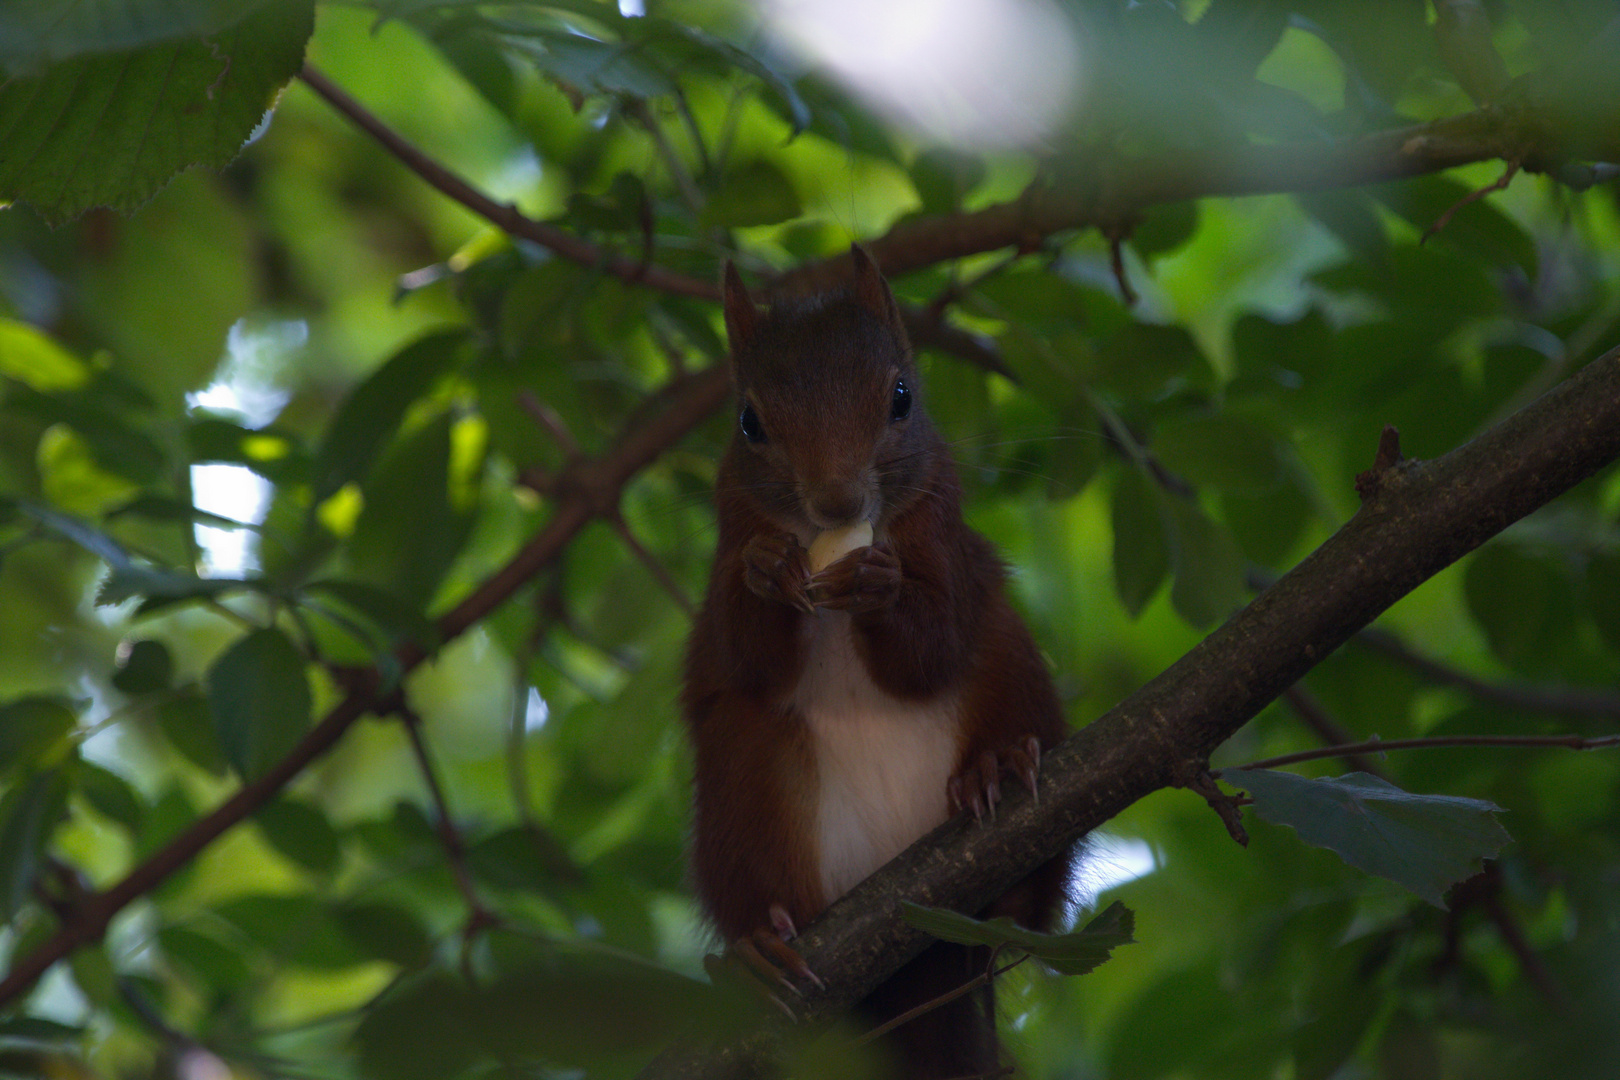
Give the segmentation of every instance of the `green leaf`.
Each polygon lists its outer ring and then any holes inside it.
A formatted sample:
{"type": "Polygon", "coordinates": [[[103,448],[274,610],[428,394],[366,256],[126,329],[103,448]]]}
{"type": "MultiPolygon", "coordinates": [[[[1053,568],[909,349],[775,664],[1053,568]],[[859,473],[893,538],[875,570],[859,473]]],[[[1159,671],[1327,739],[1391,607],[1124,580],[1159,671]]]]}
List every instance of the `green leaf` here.
{"type": "Polygon", "coordinates": [[[125,693],[133,695],[152,692],[167,688],[172,680],[174,667],[172,658],[166,645],[156,640],[144,639],[132,643],[111,678],[112,686],[125,693]]]}
{"type": "Polygon", "coordinates": [[[475,508],[454,507],[450,495],[451,416],[446,412],[403,438],[387,453],[363,487],[364,504],[349,542],[348,557],[355,576],[372,585],[426,606],[470,533],[475,508]]]}
{"type": "Polygon", "coordinates": [[[115,605],[137,596],[144,597],[149,603],[141,605],[144,612],[161,603],[216,597],[226,592],[254,587],[254,582],[233,578],[203,578],[194,574],[153,567],[131,564],[113,568],[97,591],[96,601],[99,606],[115,605]]]}
{"type": "Polygon", "coordinates": [[[1595,554],[1588,565],[1585,594],[1593,617],[1604,639],[1612,650],[1620,651],[1620,554],[1595,554]]]}
{"type": "Polygon", "coordinates": [[[188,926],[168,926],[157,932],[157,942],[166,957],[189,970],[190,974],[217,991],[228,991],[247,982],[252,973],[242,949],[222,942],[217,938],[188,926]]]}
{"type": "Polygon", "coordinates": [[[298,71],[313,24],[313,3],[279,0],[207,38],[190,38],[129,51],[77,56],[34,75],[0,82],[0,199],[28,202],[49,222],[57,225],[99,205],[129,213],[161,189],[177,172],[199,163],[217,169],[232,161],[273,104],[275,93],[298,71]]]}
{"type": "Polygon", "coordinates": [[[651,98],[674,92],[677,86],[672,77],[631,45],[599,41],[572,33],[551,31],[508,36],[506,40],[516,50],[530,59],[537,68],[570,90],[587,93],[622,94],[637,98],[651,98]]]}
{"type": "Polygon", "coordinates": [[[12,378],[42,394],[81,388],[90,378],[90,368],[49,336],[31,325],[10,318],[0,318],[0,376],[12,378]]]}
{"type": "Polygon", "coordinates": [[[254,819],[270,845],[292,861],[318,874],[330,874],[337,868],[341,855],[338,837],[324,814],[305,803],[290,798],[280,798],[268,802],[255,813],[254,819]]]}
{"type": "Polygon", "coordinates": [[[68,785],[65,769],[57,768],[34,774],[25,781],[14,784],[0,801],[0,923],[8,923],[28,899],[49,837],[66,809],[68,785]]]}
{"type": "Polygon", "coordinates": [[[1171,253],[1185,245],[1196,233],[1199,221],[1198,204],[1193,200],[1151,207],[1130,234],[1130,244],[1144,261],[1150,261],[1160,255],[1171,253]]]}
{"type": "Polygon", "coordinates": [[[6,17],[0,24],[0,66],[51,63],[81,54],[130,49],[160,42],[215,34],[239,21],[264,4],[266,0],[101,0],[97,2],[23,3],[7,4],[6,17]]]}
{"type": "Polygon", "coordinates": [[[1562,613],[1570,608],[1565,578],[1549,560],[1534,557],[1510,543],[1498,542],[1485,545],[1470,558],[1464,572],[1464,592],[1470,612],[1484,630],[1492,651],[1509,664],[1525,664],[1540,658],[1549,652],[1548,644],[1565,622],[1562,613]]]}
{"type": "Polygon", "coordinates": [[[1045,933],[1021,927],[1008,917],[981,920],[946,909],[927,907],[903,900],[902,908],[905,919],[911,925],[943,940],[969,945],[1010,946],[1030,954],[1062,974],[1081,975],[1091,971],[1109,958],[1114,947],[1134,943],[1134,914],[1118,900],[1091,919],[1083,929],[1059,934],[1045,933]]]}
{"type": "Polygon", "coordinates": [[[314,896],[253,894],[220,903],[215,909],[219,917],[237,927],[253,942],[279,961],[319,971],[330,971],[350,968],[369,960],[341,930],[326,905],[314,896]]]}
{"type": "Polygon", "coordinates": [[[339,928],[361,949],[370,956],[397,964],[408,969],[419,967],[432,958],[433,943],[426,929],[415,915],[395,905],[370,902],[342,904],[334,908],[332,914],[339,928]]]}
{"type": "Polygon", "coordinates": [[[32,695],[0,705],[0,777],[20,768],[44,768],[58,763],[67,751],[67,739],[77,725],[76,716],[66,703],[58,699],[32,695]]]}
{"type": "Polygon", "coordinates": [[[308,592],[330,596],[375,625],[388,643],[411,642],[430,652],[435,651],[440,639],[437,627],[422,611],[389,592],[361,582],[335,579],[324,579],[305,586],[308,592]]]}
{"type": "Polygon", "coordinates": [[[1273,487],[1279,475],[1279,460],[1273,435],[1263,427],[1244,416],[1226,412],[1167,420],[1154,431],[1153,451],[1169,469],[1195,486],[1251,492],[1273,487]]]}
{"type": "Polygon", "coordinates": [[[170,744],[190,762],[209,773],[219,775],[225,772],[227,763],[221,750],[208,702],[200,695],[189,693],[183,696],[162,701],[158,708],[158,724],[170,744]]]}
{"type": "Polygon", "coordinates": [[[118,774],[82,759],[75,764],[74,773],[80,792],[95,810],[107,818],[128,828],[132,834],[138,834],[144,821],[145,804],[128,781],[118,774]]]}
{"type": "Polygon", "coordinates": [[[216,660],[207,673],[207,690],[219,743],[229,761],[243,778],[253,778],[289,752],[310,727],[311,694],[303,656],[280,629],[268,628],[253,631],[238,640],[216,660]]]}
{"type": "Polygon", "coordinates": [[[1113,564],[1115,588],[1122,604],[1133,618],[1139,615],[1169,572],[1170,561],[1162,494],[1140,470],[1126,467],[1120,471],[1112,494],[1113,564]]]}
{"type": "Polygon", "coordinates": [[[430,391],[436,382],[454,367],[469,336],[463,328],[432,333],[407,345],[353,389],[329,422],[314,460],[314,502],[319,503],[351,481],[363,480],[378,453],[398,428],[408,408],[430,391]]]}
{"type": "Polygon", "coordinates": [[[1455,796],[1412,794],[1368,773],[1325,779],[1311,779],[1272,770],[1225,770],[1222,778],[1251,794],[1257,814],[1265,821],[1294,828],[1305,842],[1335,851],[1350,865],[1401,884],[1442,909],[1446,890],[1480,871],[1482,860],[1496,855],[1512,838],[1492,815],[1502,810],[1489,802],[1455,796]]]}
{"type": "Polygon", "coordinates": [[[703,209],[701,221],[705,228],[758,226],[776,224],[797,216],[802,212],[800,201],[791,181],[779,168],[767,161],[757,160],[728,172],[703,209]]]}
{"type": "Polygon", "coordinates": [[[1195,504],[1181,498],[1166,498],[1163,503],[1169,508],[1173,531],[1171,538],[1171,561],[1175,574],[1171,592],[1171,602],[1176,611],[1194,627],[1206,628],[1226,619],[1248,600],[1242,556],[1228,531],[1214,522],[1195,504]]]}

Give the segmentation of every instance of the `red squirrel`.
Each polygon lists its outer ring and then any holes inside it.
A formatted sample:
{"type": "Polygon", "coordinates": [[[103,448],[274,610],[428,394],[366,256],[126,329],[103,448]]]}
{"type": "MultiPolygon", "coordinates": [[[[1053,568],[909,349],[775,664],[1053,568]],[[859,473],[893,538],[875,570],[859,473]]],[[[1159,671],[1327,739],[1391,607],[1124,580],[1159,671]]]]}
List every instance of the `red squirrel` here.
{"type": "MultiPolygon", "coordinates": [[[[1004,775],[1034,790],[1040,752],[1062,738],[1066,728],[1051,677],[1027,629],[1004,595],[1005,568],[991,544],[963,521],[960,486],[951,454],[924,410],[916,367],[896,302],[871,258],[855,246],[853,282],[842,291],[758,310],[733,265],[725,268],[723,293],[738,422],[716,478],[718,542],[707,594],[689,640],[682,708],[695,753],[693,868],[697,892],[718,929],[733,946],[801,978],[814,978],[786,941],[849,888],[956,812],[993,812],[1004,775]],[[864,523],[873,529],[872,541],[813,573],[808,550],[818,535],[864,523]]],[[[902,1025],[888,1037],[902,1076],[933,1079],[993,1072],[1000,1067],[993,1000],[987,987],[902,1025]]],[[[984,951],[937,943],[876,990],[861,1007],[876,1022],[939,996],[983,971],[984,951]]],[[[987,911],[1047,930],[1058,917],[1071,858],[1062,856],[1031,875],[987,911]]]]}

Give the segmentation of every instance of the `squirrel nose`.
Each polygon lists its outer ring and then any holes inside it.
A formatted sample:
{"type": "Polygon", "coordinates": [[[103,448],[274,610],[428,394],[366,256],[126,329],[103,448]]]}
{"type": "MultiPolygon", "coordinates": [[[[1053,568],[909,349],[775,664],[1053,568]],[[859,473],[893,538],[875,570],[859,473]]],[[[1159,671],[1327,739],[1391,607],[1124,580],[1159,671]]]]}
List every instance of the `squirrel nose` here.
{"type": "Polygon", "coordinates": [[[851,524],[866,515],[867,501],[865,493],[858,484],[839,484],[826,486],[806,494],[805,502],[808,515],[816,524],[824,528],[833,528],[851,524]]]}

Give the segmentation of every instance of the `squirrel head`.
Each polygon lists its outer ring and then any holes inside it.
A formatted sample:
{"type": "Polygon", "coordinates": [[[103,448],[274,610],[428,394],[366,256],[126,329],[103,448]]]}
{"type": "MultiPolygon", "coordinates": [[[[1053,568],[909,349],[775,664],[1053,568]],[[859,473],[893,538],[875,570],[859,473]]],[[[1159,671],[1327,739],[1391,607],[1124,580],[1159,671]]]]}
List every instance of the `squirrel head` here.
{"type": "Polygon", "coordinates": [[[845,288],[805,300],[781,301],[762,313],[755,305],[734,265],[725,265],[723,293],[734,387],[737,393],[737,425],[729,455],[739,482],[780,526],[804,534],[843,527],[864,519],[878,526],[918,495],[940,444],[922,407],[916,368],[896,300],[865,250],[852,246],[853,278],[845,288]]]}

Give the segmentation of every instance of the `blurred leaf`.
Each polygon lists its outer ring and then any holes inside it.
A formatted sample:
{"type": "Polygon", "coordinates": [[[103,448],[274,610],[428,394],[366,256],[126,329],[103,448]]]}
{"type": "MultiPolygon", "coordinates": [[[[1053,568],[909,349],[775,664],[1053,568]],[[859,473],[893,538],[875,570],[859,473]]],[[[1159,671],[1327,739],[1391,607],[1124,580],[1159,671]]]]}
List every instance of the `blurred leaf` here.
{"type": "Polygon", "coordinates": [[[284,797],[267,802],[255,812],[254,819],[272,847],[292,861],[317,874],[330,874],[337,869],[341,855],[338,838],[331,824],[323,813],[304,802],[284,797]]]}
{"type": "Polygon", "coordinates": [[[702,210],[701,223],[706,228],[724,227],[731,228],[776,224],[801,214],[801,204],[791,181],[778,167],[765,160],[757,160],[729,170],[702,210]]]}
{"type": "MultiPolygon", "coordinates": [[[[91,376],[88,367],[50,337],[31,325],[10,318],[0,318],[0,376],[17,380],[34,391],[43,394],[76,389],[83,386],[91,376]]],[[[4,31],[0,28],[0,42],[4,41],[4,31]]]]}
{"type": "Polygon", "coordinates": [[[66,771],[57,768],[35,773],[10,787],[0,801],[0,921],[9,922],[29,897],[38,873],[48,839],[66,809],[68,786],[66,771]]]}
{"type": "Polygon", "coordinates": [[[402,600],[394,594],[362,582],[334,579],[324,579],[310,583],[305,587],[308,592],[323,594],[331,597],[372,623],[380,631],[385,642],[390,645],[408,641],[430,652],[440,644],[440,636],[436,625],[418,608],[402,600]]]}
{"type": "Polygon", "coordinates": [[[332,914],[320,900],[310,895],[279,895],[255,894],[235,898],[218,904],[215,909],[219,917],[241,930],[248,938],[278,961],[320,971],[342,970],[370,960],[339,927],[332,914]]]}
{"type": "Polygon", "coordinates": [[[1171,562],[1174,572],[1171,596],[1172,607],[1192,626],[1204,629],[1223,621],[1248,601],[1242,558],[1230,534],[1204,514],[1195,503],[1173,497],[1164,499],[1174,528],[1170,540],[1171,562]]]}
{"type": "Polygon", "coordinates": [[[1443,244],[1456,247],[1475,259],[1496,266],[1516,265],[1532,278],[1537,272],[1538,260],[1535,243],[1522,226],[1502,212],[1489,197],[1464,203],[1471,193],[1471,189],[1446,177],[1429,176],[1368,189],[1372,196],[1421,231],[1428,231],[1450,213],[1443,228],[1429,239],[1428,246],[1443,244]]]}
{"type": "Polygon", "coordinates": [[[1585,595],[1593,617],[1601,633],[1611,650],[1620,651],[1620,553],[1607,553],[1593,556],[1587,568],[1585,595]]]}
{"type": "Polygon", "coordinates": [[[236,771],[245,779],[254,778],[292,749],[309,728],[312,700],[303,657],[284,633],[271,627],[250,632],[233,643],[212,665],[207,676],[208,697],[220,746],[236,771]]]}
{"type": "Polygon", "coordinates": [[[981,920],[945,909],[927,907],[903,900],[902,909],[907,923],[942,940],[971,945],[1010,946],[1030,954],[1060,973],[1073,976],[1087,973],[1108,959],[1114,947],[1134,942],[1134,914],[1118,900],[1092,918],[1083,929],[1061,934],[1042,933],[1021,927],[1008,917],[981,920]]]}
{"type": "Polygon", "coordinates": [[[1548,651],[1547,639],[1554,631],[1554,624],[1563,622],[1560,612],[1567,609],[1566,581],[1546,560],[1532,557],[1508,542],[1487,543],[1469,559],[1464,572],[1464,593],[1471,613],[1484,631],[1493,652],[1509,664],[1523,664],[1538,659],[1548,651]]]}
{"type": "Polygon", "coordinates": [[[467,852],[468,868],[479,878],[499,887],[526,890],[544,895],[555,892],[561,884],[579,882],[581,873],[563,846],[545,831],[518,826],[503,830],[470,846],[467,852]]]}
{"type": "Polygon", "coordinates": [[[103,1008],[112,1004],[117,996],[117,974],[104,943],[97,942],[75,950],[69,958],[69,967],[75,984],[90,1002],[103,1008]]]}
{"type": "Polygon", "coordinates": [[[1199,219],[1196,201],[1185,201],[1151,207],[1129,234],[1130,245],[1145,262],[1150,262],[1157,256],[1173,252],[1184,246],[1196,232],[1199,219]]]}
{"type": "Polygon", "coordinates": [[[1154,432],[1152,449],[1172,472],[1200,488],[1209,487],[1222,490],[1255,491],[1274,486],[1279,474],[1279,464],[1273,435],[1250,418],[1229,409],[1223,412],[1191,416],[1161,423],[1154,432]]]}
{"type": "Polygon", "coordinates": [[[1311,779],[1273,770],[1224,770],[1222,779],[1249,792],[1262,820],[1294,828],[1305,842],[1335,851],[1350,865],[1401,884],[1436,906],[1444,908],[1447,889],[1479,872],[1483,859],[1493,857],[1512,839],[1492,815],[1502,809],[1488,802],[1455,796],[1411,794],[1380,778],[1362,772],[1329,779],[1311,779]]]}
{"type": "Polygon", "coordinates": [[[77,728],[77,718],[66,703],[57,699],[31,695],[0,705],[0,776],[7,775],[20,768],[42,768],[60,763],[68,748],[68,737],[77,728]]]}
{"type": "Polygon", "coordinates": [[[351,481],[364,480],[379,452],[396,431],[410,406],[422,397],[455,365],[469,336],[464,328],[432,333],[405,346],[351,391],[326,427],[326,434],[315,454],[313,469],[316,503],[323,501],[351,481]]]}
{"type": "Polygon", "coordinates": [[[145,815],[145,803],[139,794],[124,777],[91,762],[82,760],[76,763],[73,772],[80,792],[95,810],[111,820],[126,827],[133,834],[139,834],[145,815]]]}
{"type": "Polygon", "coordinates": [[[167,926],[157,932],[156,940],[165,957],[172,962],[182,965],[202,984],[222,993],[246,983],[251,976],[251,970],[241,950],[189,926],[167,926]]]}
{"type": "Polygon", "coordinates": [[[383,903],[360,902],[342,904],[335,907],[332,914],[342,932],[368,955],[411,969],[424,965],[432,957],[433,943],[425,928],[414,915],[397,906],[383,903]]]}
{"type": "Polygon", "coordinates": [[[133,642],[111,678],[112,685],[119,690],[130,695],[154,692],[169,687],[173,674],[173,660],[167,647],[160,641],[144,639],[133,642]]]}
{"type": "Polygon", "coordinates": [[[673,78],[645,53],[628,44],[599,41],[573,33],[537,30],[523,35],[509,35],[506,40],[512,48],[532,61],[538,69],[560,83],[564,89],[589,94],[622,94],[637,98],[652,98],[673,92],[677,88],[673,78]]]}
{"type": "Polygon", "coordinates": [[[121,52],[79,56],[51,66],[42,73],[0,81],[0,199],[27,201],[48,221],[59,224],[102,204],[128,213],[161,189],[178,171],[199,163],[218,169],[235,158],[272,103],[275,92],[298,71],[312,26],[312,3],[277,0],[205,39],[193,38],[121,52]]]}
{"type": "Polygon", "coordinates": [[[205,771],[216,775],[223,774],[227,764],[216,735],[216,728],[208,702],[201,696],[192,691],[182,696],[161,701],[157,711],[158,723],[168,741],[184,758],[205,771]]]}
{"type": "Polygon", "coordinates": [[[360,1074],[368,1080],[434,1080],[459,1075],[479,1058],[482,1047],[473,1034],[470,994],[464,984],[442,970],[432,970],[421,977],[401,983],[368,1008],[354,1031],[360,1074]]]}
{"type": "Polygon", "coordinates": [[[247,16],[266,0],[108,0],[91,4],[38,5],[20,4],[0,26],[0,64],[13,66],[54,62],[80,54],[128,49],[164,41],[215,34],[247,16]]]}
{"type": "Polygon", "coordinates": [[[1161,493],[1140,470],[1128,467],[1119,471],[1113,491],[1111,510],[1113,534],[1113,565],[1115,589],[1125,610],[1134,618],[1139,615],[1169,572],[1170,558],[1161,493]]]}
{"type": "Polygon", "coordinates": [[[450,495],[451,415],[444,413],[405,436],[384,456],[363,487],[364,504],[348,546],[348,559],[357,578],[425,607],[471,532],[473,510],[452,506],[450,495]]]}

